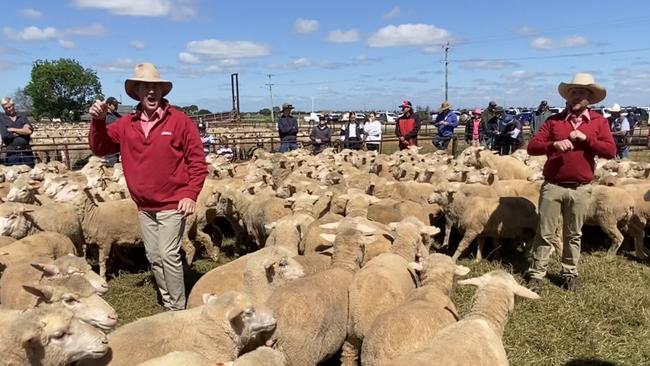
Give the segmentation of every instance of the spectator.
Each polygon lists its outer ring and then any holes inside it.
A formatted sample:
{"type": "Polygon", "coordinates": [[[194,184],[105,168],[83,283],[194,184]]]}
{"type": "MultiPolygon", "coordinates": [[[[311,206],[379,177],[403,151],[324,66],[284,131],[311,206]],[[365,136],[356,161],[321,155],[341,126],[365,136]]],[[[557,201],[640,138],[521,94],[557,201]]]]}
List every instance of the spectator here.
{"type": "Polygon", "coordinates": [[[347,121],[341,128],[340,133],[340,138],[343,143],[343,148],[346,148],[354,150],[361,150],[361,143],[363,136],[363,127],[356,119],[356,112],[349,112],[348,116],[347,121]]]}
{"type": "Polygon", "coordinates": [[[219,156],[221,156],[225,158],[229,161],[233,161],[235,156],[233,150],[229,145],[228,143],[222,143],[224,144],[220,144],[215,153],[219,156]]]}
{"type": "Polygon", "coordinates": [[[482,123],[487,127],[488,123],[494,118],[496,113],[497,103],[494,101],[490,101],[488,107],[482,112],[481,119],[482,123]]]}
{"type": "MultiPolygon", "coordinates": [[[[110,97],[106,99],[107,110],[106,123],[108,125],[114,122],[122,116],[117,112],[120,102],[114,97],[110,97]]],[[[119,153],[111,154],[104,157],[107,163],[107,166],[111,167],[119,161],[119,153]]]]}
{"type": "Polygon", "coordinates": [[[530,155],[547,155],[547,160],[542,171],[545,181],[541,188],[538,207],[539,221],[537,233],[532,247],[533,261],[526,275],[529,289],[539,294],[542,288],[542,280],[546,274],[553,243],[562,248],[561,259],[561,275],[563,279],[562,287],[570,292],[579,290],[578,268],[581,247],[582,227],[589,207],[590,191],[588,184],[594,180],[595,157],[610,159],[616,155],[616,147],[606,119],[601,115],[588,109],[588,105],[595,104],[603,100],[607,94],[605,88],[595,83],[592,75],[578,72],[571,83],[559,83],[558,92],[566,101],[566,107],[563,113],[551,115],[529,142],[527,150],[530,155]],[[559,225],[562,225],[563,239],[557,236],[559,225]]]}
{"type": "Polygon", "coordinates": [[[280,152],[284,153],[298,149],[297,138],[299,127],[296,118],[291,115],[291,110],[295,109],[290,103],[284,103],[282,106],[282,114],[278,122],[278,129],[281,142],[280,147],[280,152]]]}
{"type": "Polygon", "coordinates": [[[616,159],[627,159],[629,156],[629,147],[628,138],[630,130],[629,122],[626,117],[621,115],[621,108],[619,104],[614,104],[610,109],[610,127],[617,148],[616,159]]]}
{"type": "Polygon", "coordinates": [[[14,101],[9,97],[5,97],[0,102],[5,113],[4,115],[0,116],[0,134],[3,144],[7,150],[4,165],[19,165],[24,164],[34,168],[34,156],[30,146],[31,136],[33,129],[26,116],[16,114],[14,101]]]}
{"type": "Polygon", "coordinates": [[[437,135],[433,139],[433,145],[440,150],[446,150],[450,141],[454,136],[454,130],[458,125],[458,117],[451,109],[451,105],[445,100],[438,111],[438,114],[434,123],[437,129],[437,135]]]}
{"type": "Polygon", "coordinates": [[[549,108],[547,100],[542,100],[533,115],[532,134],[535,134],[543,124],[552,114],[549,108]]]}
{"type": "Polygon", "coordinates": [[[501,143],[497,144],[499,147],[499,155],[508,155],[520,147],[523,143],[522,123],[512,115],[506,114],[501,114],[500,127],[500,133],[501,143]]]}
{"type": "Polygon", "coordinates": [[[411,146],[417,146],[417,138],[420,127],[420,121],[413,112],[411,102],[405,99],[400,107],[402,110],[402,114],[397,118],[395,126],[395,133],[399,140],[399,147],[401,151],[411,146]]]}
{"type": "Polygon", "coordinates": [[[471,144],[473,146],[479,146],[485,142],[486,134],[486,127],[481,121],[481,117],[482,111],[480,108],[476,108],[472,113],[472,118],[466,123],[465,136],[465,140],[467,144],[471,144]]]}
{"type": "Polygon", "coordinates": [[[504,111],[502,107],[496,106],[490,114],[491,118],[486,122],[483,121],[483,117],[486,115],[484,110],[481,116],[482,123],[485,123],[486,137],[486,145],[489,150],[494,150],[496,147],[496,140],[500,133],[501,121],[503,119],[504,111]]]}
{"type": "Polygon", "coordinates": [[[138,207],[141,232],[145,249],[164,307],[169,310],[181,310],[185,308],[186,301],[183,269],[180,253],[181,244],[187,216],[194,214],[196,210],[196,201],[208,172],[198,129],[191,119],[181,111],[172,107],[165,97],[172,89],[172,82],[161,79],[157,69],[153,64],[146,63],[135,66],[135,77],[125,80],[125,90],[130,97],[139,102],[134,112],[119,119],[107,126],[106,121],[108,107],[105,102],[97,101],[91,106],[89,112],[92,118],[89,133],[89,145],[94,154],[102,156],[120,151],[123,164],[123,171],[131,197],[138,207]]]}
{"type": "Polygon", "coordinates": [[[363,128],[364,132],[364,141],[366,142],[366,146],[367,150],[372,151],[379,151],[379,149],[382,137],[382,126],[380,121],[376,119],[376,113],[373,111],[368,114],[368,121],[364,124],[363,128]]]}
{"type": "Polygon", "coordinates": [[[204,154],[207,155],[211,152],[213,148],[212,147],[215,142],[215,141],[214,137],[207,133],[207,127],[201,120],[198,124],[199,133],[201,138],[204,154]]]}
{"type": "Polygon", "coordinates": [[[320,116],[318,124],[312,128],[310,135],[310,139],[312,143],[312,149],[314,155],[318,154],[324,150],[330,144],[331,140],[331,131],[329,127],[325,116],[320,116]]]}

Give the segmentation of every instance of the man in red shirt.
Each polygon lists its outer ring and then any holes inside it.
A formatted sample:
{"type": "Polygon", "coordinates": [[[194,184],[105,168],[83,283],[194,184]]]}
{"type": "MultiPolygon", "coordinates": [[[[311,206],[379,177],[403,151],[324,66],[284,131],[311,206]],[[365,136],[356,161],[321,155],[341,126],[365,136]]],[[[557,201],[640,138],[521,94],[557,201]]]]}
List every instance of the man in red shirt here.
{"type": "Polygon", "coordinates": [[[527,148],[529,155],[547,155],[548,159],[543,169],[545,181],[541,189],[539,203],[539,222],[537,234],[533,246],[533,262],[527,274],[529,289],[539,294],[542,287],[542,280],[545,276],[553,242],[559,244],[561,239],[556,236],[559,223],[558,217],[562,216],[564,240],[561,256],[563,288],[570,291],[577,291],[579,287],[577,267],[580,255],[582,228],[587,211],[590,194],[586,186],[593,180],[596,156],[607,159],[613,159],[616,153],[616,147],[610,131],[608,121],[601,115],[588,109],[588,105],[602,101],[606,95],[605,88],[595,83],[592,75],[578,72],[571,83],[559,83],[558,92],[566,101],[566,107],[563,112],[549,117],[530,141],[527,148]]]}
{"type": "Polygon", "coordinates": [[[139,102],[134,112],[106,125],[107,106],[105,102],[97,101],[91,106],[89,112],[92,118],[89,134],[89,145],[94,154],[101,156],[120,152],[124,174],[131,197],[138,206],[141,231],[145,249],[165,307],[169,310],[183,310],[186,304],[182,263],[179,252],[186,216],[195,212],[197,198],[207,175],[207,167],[198,128],[184,113],[172,107],[164,97],[172,90],[172,83],[161,79],[158,71],[154,65],[147,63],[135,66],[135,77],[125,81],[126,94],[139,102]]]}
{"type": "Polygon", "coordinates": [[[401,106],[403,112],[401,116],[396,120],[395,131],[396,136],[399,138],[399,147],[401,151],[411,146],[417,146],[417,138],[420,127],[420,121],[413,112],[411,102],[407,100],[404,100],[401,106]]]}

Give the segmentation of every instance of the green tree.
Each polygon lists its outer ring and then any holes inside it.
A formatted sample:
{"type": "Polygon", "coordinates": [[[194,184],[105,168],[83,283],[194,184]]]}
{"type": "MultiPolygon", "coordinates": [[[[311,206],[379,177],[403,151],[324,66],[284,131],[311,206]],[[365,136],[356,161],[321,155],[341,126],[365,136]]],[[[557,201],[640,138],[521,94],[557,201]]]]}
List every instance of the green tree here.
{"type": "Polygon", "coordinates": [[[271,110],[268,108],[263,108],[265,109],[261,109],[258,113],[265,116],[270,116],[271,114],[271,110]]]}
{"type": "Polygon", "coordinates": [[[56,60],[38,60],[33,63],[30,82],[25,88],[24,93],[30,97],[33,103],[33,116],[38,117],[60,118],[64,120],[71,120],[78,121],[83,113],[85,113],[95,99],[103,99],[101,84],[94,70],[83,67],[76,59],[63,59],[56,60]]]}
{"type": "Polygon", "coordinates": [[[32,111],[33,107],[32,98],[25,94],[25,90],[22,88],[18,88],[15,92],[13,98],[17,111],[25,112],[29,115],[32,111]]]}
{"type": "Polygon", "coordinates": [[[211,114],[213,113],[209,110],[205,109],[201,109],[199,110],[198,110],[197,114],[201,115],[204,114],[211,114]]]}
{"type": "Polygon", "coordinates": [[[189,105],[191,106],[186,106],[182,107],[182,110],[188,115],[196,115],[199,110],[199,109],[197,105],[189,105]]]}

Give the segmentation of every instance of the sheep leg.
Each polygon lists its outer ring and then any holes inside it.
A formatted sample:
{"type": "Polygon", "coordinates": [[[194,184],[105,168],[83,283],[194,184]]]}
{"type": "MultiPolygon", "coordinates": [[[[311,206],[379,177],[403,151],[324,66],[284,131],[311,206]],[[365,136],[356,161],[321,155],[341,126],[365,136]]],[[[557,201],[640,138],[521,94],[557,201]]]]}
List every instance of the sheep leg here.
{"type": "Polygon", "coordinates": [[[445,226],[445,235],[443,240],[443,244],[441,248],[445,248],[448,247],[450,238],[450,235],[452,227],[452,223],[447,220],[445,226]]]}
{"type": "Polygon", "coordinates": [[[632,236],[634,241],[635,253],[638,259],[643,260],[648,259],[648,254],[645,249],[644,244],[644,238],[645,234],[644,225],[639,223],[631,223],[628,228],[628,233],[632,236]]]}
{"type": "Polygon", "coordinates": [[[209,257],[214,261],[217,262],[220,254],[220,251],[218,247],[214,245],[211,238],[208,235],[201,231],[197,231],[195,240],[199,242],[205,249],[209,257]]]}
{"type": "Polygon", "coordinates": [[[599,225],[612,242],[608,251],[608,255],[615,256],[618,250],[623,242],[624,238],[617,226],[615,222],[606,222],[599,225]]]}
{"type": "Polygon", "coordinates": [[[183,250],[185,254],[185,261],[188,266],[191,266],[196,253],[196,248],[192,242],[193,241],[189,240],[186,236],[181,241],[181,247],[183,250]]]}
{"type": "Polygon", "coordinates": [[[452,258],[454,261],[458,260],[458,259],[471,243],[478,235],[478,233],[476,232],[470,231],[466,231],[455,252],[452,258]]]}
{"type": "Polygon", "coordinates": [[[481,262],[482,258],[483,249],[485,244],[485,238],[483,237],[478,237],[477,239],[477,243],[478,245],[475,260],[476,264],[477,263],[481,262]]]}
{"type": "Polygon", "coordinates": [[[360,347],[359,347],[349,340],[346,340],[342,346],[341,361],[341,366],[357,366],[358,362],[359,355],[359,351],[360,347]]]}
{"type": "Polygon", "coordinates": [[[108,244],[106,245],[100,245],[98,251],[98,259],[100,271],[99,274],[102,278],[106,279],[107,265],[107,263],[112,245],[108,244]]]}

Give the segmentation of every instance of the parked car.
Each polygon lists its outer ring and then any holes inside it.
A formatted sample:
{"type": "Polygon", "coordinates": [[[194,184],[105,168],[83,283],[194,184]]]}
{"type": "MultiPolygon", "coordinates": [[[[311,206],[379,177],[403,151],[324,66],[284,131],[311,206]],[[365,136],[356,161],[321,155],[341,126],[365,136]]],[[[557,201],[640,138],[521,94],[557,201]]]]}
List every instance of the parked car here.
{"type": "Polygon", "coordinates": [[[339,122],[341,117],[341,115],[337,113],[330,113],[327,117],[327,122],[339,122]]]}
{"type": "Polygon", "coordinates": [[[323,115],[320,113],[318,113],[312,112],[304,116],[305,123],[306,122],[318,122],[323,115]]]}

